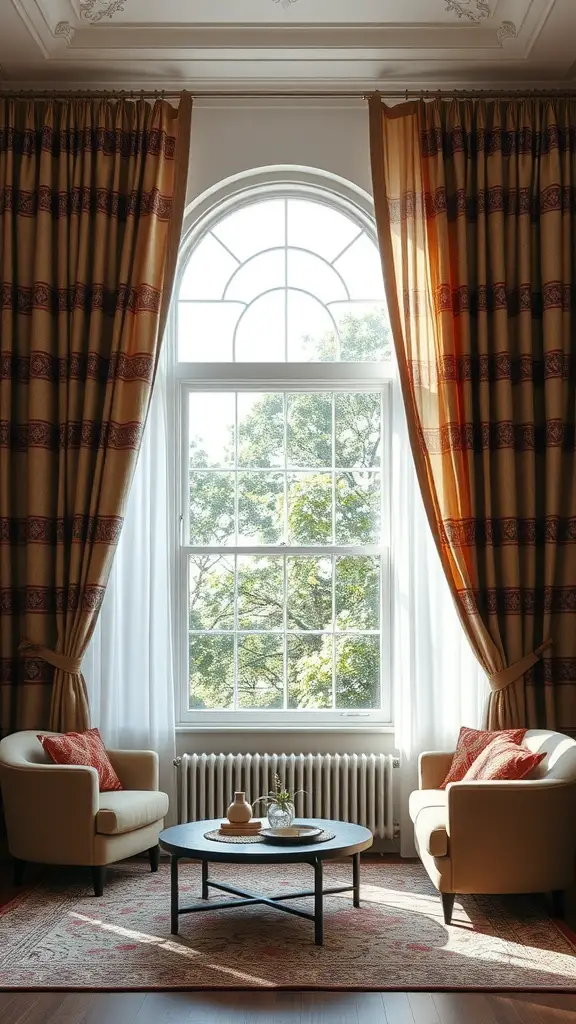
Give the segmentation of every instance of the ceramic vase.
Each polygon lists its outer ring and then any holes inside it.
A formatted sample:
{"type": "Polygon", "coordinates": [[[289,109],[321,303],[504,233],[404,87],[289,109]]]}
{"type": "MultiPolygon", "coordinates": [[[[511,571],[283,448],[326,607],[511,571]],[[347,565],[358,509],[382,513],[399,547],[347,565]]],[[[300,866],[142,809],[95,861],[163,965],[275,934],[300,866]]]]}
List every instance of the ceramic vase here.
{"type": "Polygon", "coordinates": [[[245,792],[241,791],[234,793],[234,800],[228,808],[227,813],[228,820],[236,824],[244,824],[250,821],[252,817],[252,808],[245,798],[245,792]]]}

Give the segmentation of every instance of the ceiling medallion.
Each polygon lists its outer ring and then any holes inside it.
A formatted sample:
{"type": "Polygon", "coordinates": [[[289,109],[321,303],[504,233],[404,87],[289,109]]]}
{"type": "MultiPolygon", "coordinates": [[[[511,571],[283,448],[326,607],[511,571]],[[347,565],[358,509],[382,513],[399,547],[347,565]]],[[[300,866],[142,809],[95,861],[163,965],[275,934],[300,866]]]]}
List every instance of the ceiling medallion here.
{"type": "Polygon", "coordinates": [[[273,0],[274,3],[281,3],[282,7],[287,10],[291,5],[292,4],[296,2],[296,0],[273,0]]]}
{"type": "Polygon", "coordinates": [[[489,3],[485,0],[444,0],[447,12],[454,12],[459,19],[463,18],[476,22],[489,17],[491,13],[489,3]]]}
{"type": "Polygon", "coordinates": [[[112,19],[115,14],[124,9],[126,0],[80,0],[80,13],[84,18],[92,23],[96,23],[106,18],[112,19]]]}

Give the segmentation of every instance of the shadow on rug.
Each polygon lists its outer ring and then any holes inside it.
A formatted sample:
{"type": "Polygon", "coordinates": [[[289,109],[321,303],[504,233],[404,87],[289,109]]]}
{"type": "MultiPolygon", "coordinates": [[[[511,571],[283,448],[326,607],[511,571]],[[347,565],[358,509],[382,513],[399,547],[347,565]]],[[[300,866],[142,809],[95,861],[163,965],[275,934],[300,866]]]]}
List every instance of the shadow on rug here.
{"type": "MultiPolygon", "coordinates": [[[[313,923],[258,906],[180,917],[180,936],[170,936],[168,865],[163,862],[156,876],[143,863],[129,862],[110,868],[103,898],[92,897],[89,873],[76,869],[50,869],[42,882],[0,910],[0,988],[124,989],[302,988],[376,990],[493,989],[571,989],[576,987],[576,947],[545,911],[538,897],[458,897],[451,927],[443,923],[439,897],[419,863],[395,863],[373,860],[362,864],[361,909],[353,909],[351,894],[325,898],[325,946],[314,946],[313,923]]],[[[211,877],[257,891],[280,892],[312,887],[312,869],[302,864],[261,867],[214,864],[210,870],[211,877]]],[[[190,905],[199,897],[200,864],[180,862],[180,902],[190,905]]],[[[351,864],[325,862],[325,887],[350,881],[351,864]]],[[[311,899],[294,904],[312,910],[311,899]]]]}

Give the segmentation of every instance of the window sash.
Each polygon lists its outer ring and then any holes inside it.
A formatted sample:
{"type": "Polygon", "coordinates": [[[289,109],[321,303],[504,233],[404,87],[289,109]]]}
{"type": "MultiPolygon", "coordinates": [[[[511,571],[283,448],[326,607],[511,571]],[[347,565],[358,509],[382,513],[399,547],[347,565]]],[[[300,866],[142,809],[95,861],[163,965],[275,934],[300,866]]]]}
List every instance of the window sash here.
{"type": "MultiPolygon", "coordinates": [[[[392,710],[391,649],[390,490],[386,485],[391,476],[391,382],[388,364],[203,364],[178,364],[177,415],[179,425],[180,509],[176,599],[176,649],[175,666],[177,677],[177,723],[182,729],[192,725],[200,729],[334,729],[391,728],[392,710]],[[263,545],[195,545],[188,542],[189,458],[189,430],[188,415],[190,395],[211,390],[236,392],[256,390],[263,392],[309,392],[359,391],[382,394],[382,464],[373,471],[381,473],[383,493],[381,535],[381,544],[263,545]],[[381,709],[330,709],[326,710],[288,709],[191,710],[189,706],[189,626],[188,615],[189,559],[192,554],[209,554],[235,555],[334,557],[348,555],[380,557],[380,631],[354,631],[354,635],[380,635],[381,709]]],[[[213,633],[247,635],[258,630],[224,630],[213,633]]],[[[349,631],[341,631],[334,636],[349,636],[349,631]]],[[[284,635],[284,631],[270,631],[271,635],[284,635]]],[[[310,635],[318,635],[327,631],[310,631],[310,635]]],[[[193,631],[206,635],[210,631],[193,631]]]]}

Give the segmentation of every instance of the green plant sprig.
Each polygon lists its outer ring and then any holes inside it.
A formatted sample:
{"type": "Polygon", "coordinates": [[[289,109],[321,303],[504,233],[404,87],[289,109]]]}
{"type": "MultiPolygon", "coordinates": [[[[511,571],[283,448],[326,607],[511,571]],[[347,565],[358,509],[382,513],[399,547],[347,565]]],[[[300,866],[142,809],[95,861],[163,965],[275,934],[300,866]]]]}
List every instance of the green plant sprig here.
{"type": "Polygon", "coordinates": [[[274,789],[267,794],[259,797],[254,801],[253,806],[260,802],[264,802],[268,806],[273,803],[275,803],[284,810],[288,808],[290,804],[293,804],[297,795],[307,792],[302,789],[298,790],[291,794],[289,790],[283,788],[281,779],[278,774],[274,774],[274,789]]]}

